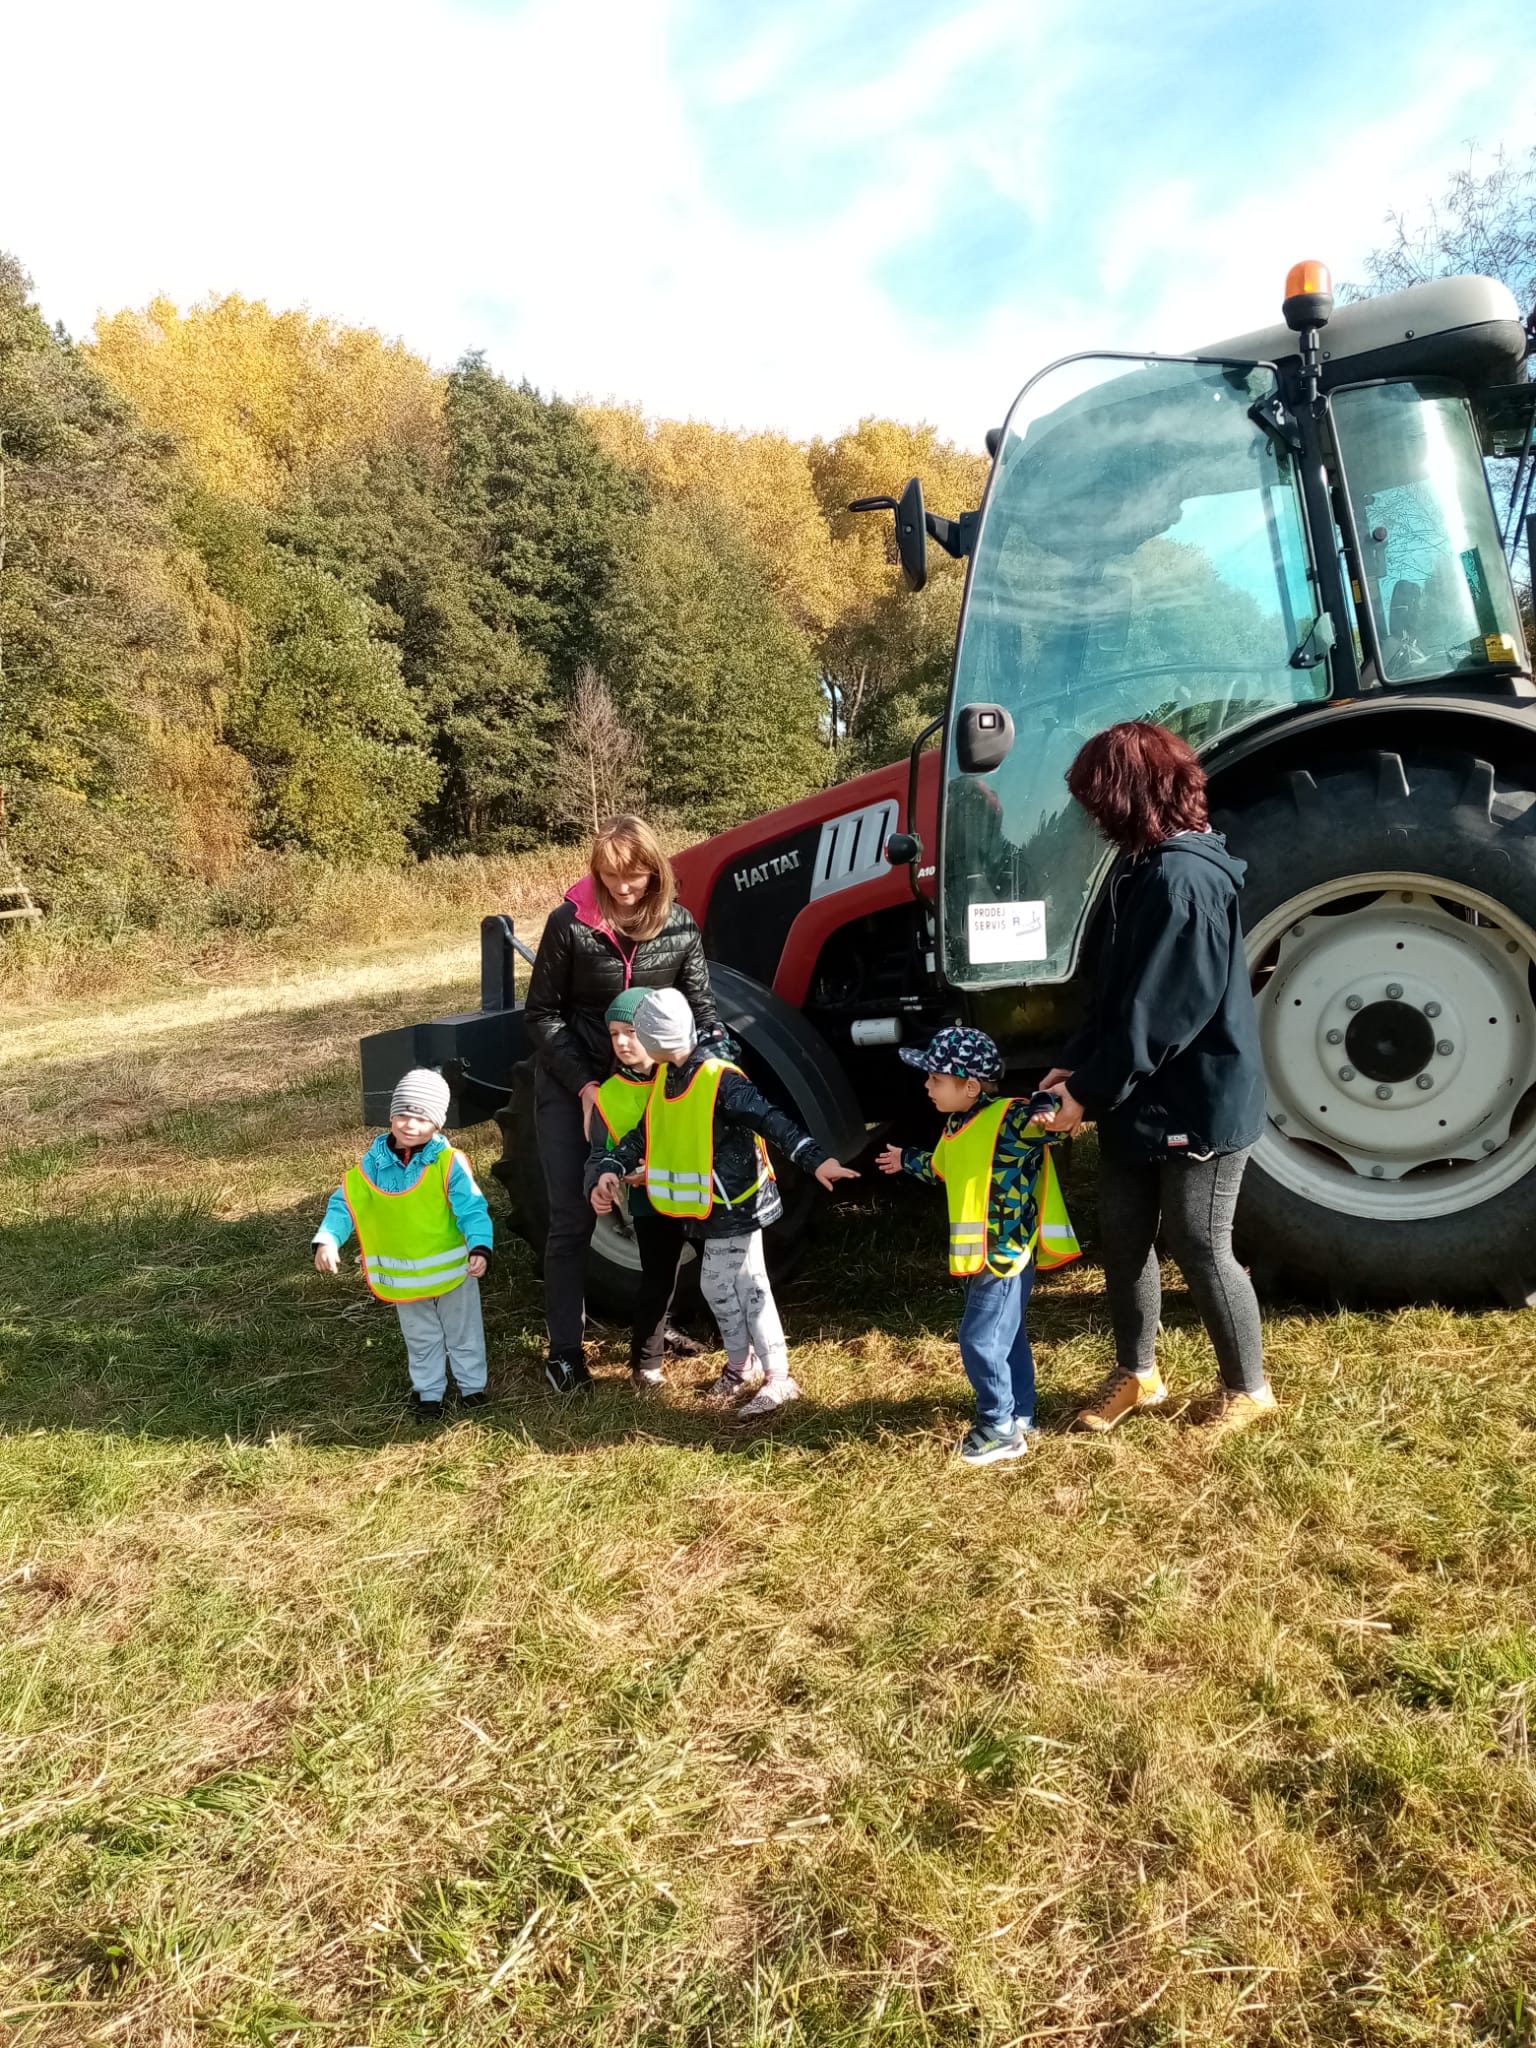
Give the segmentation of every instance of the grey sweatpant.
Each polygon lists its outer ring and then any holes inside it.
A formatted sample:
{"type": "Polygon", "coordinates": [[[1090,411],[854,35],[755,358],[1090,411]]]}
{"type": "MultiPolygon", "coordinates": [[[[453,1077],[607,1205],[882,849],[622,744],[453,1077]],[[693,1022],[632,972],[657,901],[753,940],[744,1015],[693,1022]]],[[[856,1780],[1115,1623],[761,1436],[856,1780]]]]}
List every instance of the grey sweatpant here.
{"type": "Polygon", "coordinates": [[[717,1324],[726,1351],[728,1370],[734,1374],[742,1373],[754,1352],[769,1385],[789,1378],[787,1345],[766,1269],[762,1230],[754,1230],[748,1235],[706,1239],[700,1267],[700,1291],[717,1324]]]}
{"type": "Polygon", "coordinates": [[[487,1378],[486,1352],[478,1281],[471,1276],[449,1292],[438,1297],[395,1304],[407,1352],[411,1383],[416,1395],[425,1400],[442,1400],[446,1390],[447,1369],[451,1361],[455,1383],[462,1394],[484,1390],[487,1378]]]}

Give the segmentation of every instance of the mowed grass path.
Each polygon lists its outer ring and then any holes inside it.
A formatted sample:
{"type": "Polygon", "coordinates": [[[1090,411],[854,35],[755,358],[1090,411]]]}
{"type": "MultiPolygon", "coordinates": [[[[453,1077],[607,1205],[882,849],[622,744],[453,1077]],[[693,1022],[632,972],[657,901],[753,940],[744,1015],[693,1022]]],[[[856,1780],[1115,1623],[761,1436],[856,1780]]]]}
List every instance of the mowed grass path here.
{"type": "MultiPolygon", "coordinates": [[[[950,1457],[966,1413],[937,1214],[920,1193],[830,1208],[812,1262],[782,1297],[806,1402],[755,1436],[703,1409],[686,1387],[637,1402],[610,1332],[601,1391],[559,1406],[538,1389],[538,1293],[526,1254],[505,1243],[488,1296],[496,1406],[423,1437],[408,1420],[394,1316],[309,1269],[307,1237],[360,1136],[349,1040],[357,1028],[464,1000],[402,979],[349,992],[68,1024],[0,1051],[6,1149],[0,1178],[0,2035],[8,2043],[533,2044],[562,2048],[846,2044],[1529,2042],[1536,2008],[1536,1795],[1528,1727],[1536,1690],[1536,1317],[1273,1313],[1267,1329],[1283,1422],[1212,1451],[1165,1412],[1098,1444],[1060,1430],[1111,1354],[1093,1264],[1046,1282],[1035,1312],[1047,1432],[1022,1464],[973,1474],[950,1457]]],[[[1205,1384],[1207,1360],[1173,1292],[1165,1361],[1181,1393],[1205,1384]]],[[[1075,1202],[1091,1226],[1091,1174],[1077,1172],[1075,1202]]]]}

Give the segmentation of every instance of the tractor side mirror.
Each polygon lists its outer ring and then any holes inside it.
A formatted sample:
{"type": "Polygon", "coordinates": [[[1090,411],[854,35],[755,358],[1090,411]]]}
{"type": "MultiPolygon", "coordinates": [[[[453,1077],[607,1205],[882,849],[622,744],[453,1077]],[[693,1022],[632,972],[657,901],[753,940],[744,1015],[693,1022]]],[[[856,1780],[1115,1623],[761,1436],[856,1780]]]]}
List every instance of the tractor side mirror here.
{"type": "Polygon", "coordinates": [[[925,586],[927,578],[926,555],[927,526],[921,481],[915,476],[908,481],[898,501],[884,495],[852,501],[847,509],[852,513],[888,509],[894,511],[898,554],[907,589],[917,593],[925,586]]]}
{"type": "Polygon", "coordinates": [[[956,762],[962,774],[979,774],[989,772],[999,766],[1011,750],[1015,736],[1014,722],[1010,713],[1003,707],[993,704],[968,705],[957,714],[955,725],[956,762]]]}
{"type": "Polygon", "coordinates": [[[888,835],[885,846],[885,859],[891,867],[910,865],[917,859],[919,852],[919,842],[915,835],[903,831],[888,835]]]}
{"type": "Polygon", "coordinates": [[[904,580],[909,590],[915,593],[923,589],[927,579],[926,547],[927,533],[923,493],[920,478],[914,476],[907,483],[896,506],[895,517],[897,547],[904,580]]]}

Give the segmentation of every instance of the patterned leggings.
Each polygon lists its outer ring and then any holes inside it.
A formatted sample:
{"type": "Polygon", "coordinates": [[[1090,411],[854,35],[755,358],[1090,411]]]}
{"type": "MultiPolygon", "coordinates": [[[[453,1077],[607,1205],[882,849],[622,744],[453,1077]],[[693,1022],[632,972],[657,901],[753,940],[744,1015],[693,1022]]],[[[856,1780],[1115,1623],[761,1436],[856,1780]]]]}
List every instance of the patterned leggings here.
{"type": "Polygon", "coordinates": [[[750,1235],[708,1239],[704,1243],[700,1274],[700,1289],[719,1329],[726,1352],[728,1368],[734,1375],[742,1372],[754,1352],[769,1384],[789,1378],[786,1341],[766,1270],[762,1230],[754,1230],[750,1235]]]}

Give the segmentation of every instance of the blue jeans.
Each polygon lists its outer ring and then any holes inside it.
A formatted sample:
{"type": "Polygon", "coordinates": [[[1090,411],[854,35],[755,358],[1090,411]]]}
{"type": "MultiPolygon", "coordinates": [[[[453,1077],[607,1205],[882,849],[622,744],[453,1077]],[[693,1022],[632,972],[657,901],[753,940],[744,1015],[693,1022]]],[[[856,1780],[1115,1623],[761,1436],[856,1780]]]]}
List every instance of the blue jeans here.
{"type": "Polygon", "coordinates": [[[1035,1414],[1035,1368],[1026,1325],[1026,1312],[1035,1272],[1032,1262],[1017,1274],[1004,1279],[986,1270],[967,1281],[965,1304],[957,1336],[963,1364],[976,1397],[977,1422],[986,1428],[1007,1431],[1015,1421],[1032,1428],[1035,1414]]]}

